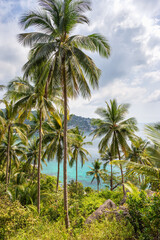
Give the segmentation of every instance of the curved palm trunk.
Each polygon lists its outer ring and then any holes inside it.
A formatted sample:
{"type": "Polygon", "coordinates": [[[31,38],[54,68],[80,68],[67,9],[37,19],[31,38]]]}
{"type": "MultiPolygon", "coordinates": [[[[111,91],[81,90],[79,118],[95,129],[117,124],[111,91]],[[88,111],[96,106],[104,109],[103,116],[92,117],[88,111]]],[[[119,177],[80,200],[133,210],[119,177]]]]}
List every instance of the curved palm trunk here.
{"type": "Polygon", "coordinates": [[[64,185],[64,206],[65,222],[66,228],[69,228],[70,223],[69,225],[68,207],[68,199],[67,182],[67,90],[66,81],[65,64],[65,57],[63,57],[62,60],[62,64],[63,88],[64,106],[64,163],[63,167],[64,173],[63,171],[64,185]]]}
{"type": "Polygon", "coordinates": [[[77,193],[78,181],[78,157],[76,157],[76,191],[77,193]]]}
{"type": "Polygon", "coordinates": [[[56,192],[58,192],[59,180],[60,167],[60,163],[58,159],[58,166],[57,179],[56,192]]]}
{"type": "Polygon", "coordinates": [[[7,154],[7,158],[6,173],[6,192],[8,188],[8,173],[9,169],[10,157],[10,125],[8,128],[8,139],[7,154]]]}
{"type": "MultiPolygon", "coordinates": [[[[126,193],[124,185],[124,178],[122,166],[120,163],[121,176],[122,178],[122,182],[124,197],[126,194],[126,193]]],[[[118,147],[118,152],[119,160],[121,160],[119,149],[118,147]]]]}
{"type": "Polygon", "coordinates": [[[38,213],[40,213],[40,173],[41,157],[42,141],[42,109],[40,109],[40,120],[39,135],[39,148],[38,163],[38,192],[37,207],[38,213]]]}

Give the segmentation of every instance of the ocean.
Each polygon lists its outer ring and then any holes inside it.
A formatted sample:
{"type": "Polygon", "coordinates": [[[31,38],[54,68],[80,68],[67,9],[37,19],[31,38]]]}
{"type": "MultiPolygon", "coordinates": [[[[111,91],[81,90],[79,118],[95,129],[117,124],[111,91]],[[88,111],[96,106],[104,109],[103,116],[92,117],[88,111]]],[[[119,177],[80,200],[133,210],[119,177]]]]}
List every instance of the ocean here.
{"type": "MultiPolygon", "coordinates": [[[[99,141],[100,143],[100,138],[97,138],[93,140],[93,145],[91,145],[85,146],[88,151],[91,155],[91,156],[92,157],[88,156],[88,161],[83,165],[83,169],[79,160],[78,162],[78,181],[82,183],[84,187],[88,187],[88,186],[94,189],[98,188],[97,187],[97,183],[95,179],[91,184],[92,176],[88,176],[87,177],[86,172],[91,170],[90,169],[89,167],[92,167],[92,162],[97,159],[99,158],[98,147],[99,141]]],[[[57,162],[56,160],[52,160],[54,161],[47,162],[47,166],[44,164],[42,165],[43,167],[42,173],[52,176],[57,176],[57,162]]],[[[75,180],[76,178],[76,168],[75,163],[72,168],[71,168],[68,163],[67,171],[68,179],[68,184],[71,180],[75,180]]],[[[144,124],[139,124],[138,126],[139,128],[139,133],[138,131],[137,135],[143,138],[145,138],[144,131],[144,124]]],[[[63,162],[60,167],[60,181],[63,182],[63,162]]],[[[85,133],[86,137],[85,141],[92,141],[92,136],[89,136],[89,133],[85,133]]],[[[100,187],[101,188],[105,188],[106,184],[104,184],[101,180],[100,187]]],[[[113,170],[116,172],[118,171],[117,167],[113,166],[113,170]]],[[[106,169],[109,171],[110,171],[110,166],[108,165],[106,169]]]]}

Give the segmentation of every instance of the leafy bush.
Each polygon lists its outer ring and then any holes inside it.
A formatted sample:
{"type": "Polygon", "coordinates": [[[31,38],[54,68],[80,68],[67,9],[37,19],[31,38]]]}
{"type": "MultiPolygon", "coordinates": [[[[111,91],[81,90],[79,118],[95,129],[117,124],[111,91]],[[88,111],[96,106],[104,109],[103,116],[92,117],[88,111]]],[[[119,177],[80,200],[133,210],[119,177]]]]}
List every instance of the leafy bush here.
{"type": "Polygon", "coordinates": [[[85,187],[85,189],[84,189],[87,195],[88,194],[93,193],[94,190],[90,187],[85,187]]]}
{"type": "Polygon", "coordinates": [[[12,240],[25,240],[27,239],[38,240],[90,240],[133,240],[134,238],[134,233],[133,228],[130,223],[127,222],[123,220],[121,222],[117,222],[114,218],[112,221],[104,220],[100,222],[96,222],[91,225],[84,226],[84,227],[80,229],[75,228],[77,229],[70,228],[68,232],[65,228],[64,222],[51,223],[47,221],[40,220],[34,227],[29,227],[26,229],[20,229],[14,236],[9,239],[12,240]]]}
{"type": "Polygon", "coordinates": [[[22,229],[34,224],[36,220],[37,219],[34,219],[32,214],[31,211],[25,209],[19,202],[20,201],[11,202],[6,195],[2,197],[0,197],[0,239],[6,239],[8,235],[9,236],[16,232],[18,229],[22,229]]]}
{"type": "Polygon", "coordinates": [[[115,204],[119,204],[123,198],[123,192],[121,187],[117,188],[116,190],[112,191],[107,188],[103,190],[99,193],[99,196],[104,198],[107,199],[111,199],[115,204]]]}
{"type": "Polygon", "coordinates": [[[150,240],[155,239],[153,240],[159,239],[160,229],[160,193],[155,193],[153,197],[148,197],[145,192],[142,191],[139,195],[129,195],[127,201],[129,209],[130,216],[129,220],[132,225],[133,225],[137,238],[143,240],[150,240]]]}
{"type": "Polygon", "coordinates": [[[71,198],[82,198],[84,194],[84,191],[83,184],[79,182],[78,181],[77,186],[76,188],[76,183],[73,179],[68,185],[68,189],[69,195],[71,198]]]}
{"type": "Polygon", "coordinates": [[[75,239],[82,240],[107,240],[130,240],[134,239],[134,232],[133,228],[130,223],[124,220],[118,221],[117,222],[114,218],[112,221],[110,221],[106,219],[100,222],[96,222],[91,225],[87,226],[84,227],[79,235],[77,234],[75,239]]]}

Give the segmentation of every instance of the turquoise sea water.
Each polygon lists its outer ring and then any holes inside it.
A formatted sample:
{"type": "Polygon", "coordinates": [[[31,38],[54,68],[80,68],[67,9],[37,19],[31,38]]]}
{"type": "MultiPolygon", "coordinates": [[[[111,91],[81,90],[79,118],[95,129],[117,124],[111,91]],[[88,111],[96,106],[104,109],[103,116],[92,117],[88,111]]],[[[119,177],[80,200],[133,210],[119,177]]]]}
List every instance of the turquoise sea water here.
{"type": "MultiPolygon", "coordinates": [[[[88,156],[88,161],[83,165],[83,169],[79,160],[78,165],[78,181],[82,183],[83,183],[84,187],[89,186],[93,188],[96,188],[96,180],[91,184],[92,177],[86,175],[86,172],[90,170],[89,166],[92,166],[92,162],[98,158],[99,158],[98,149],[98,145],[100,138],[99,140],[98,138],[93,141],[93,145],[92,146],[88,145],[88,146],[86,145],[85,147],[91,155],[91,156],[92,157],[88,156]]],[[[56,160],[54,160],[48,163],[47,162],[47,166],[43,164],[43,168],[42,173],[49,174],[47,175],[56,176],[57,174],[57,164],[56,160]]],[[[76,179],[76,172],[75,163],[72,168],[68,165],[67,170],[68,178],[68,182],[76,179]]],[[[63,162],[60,167],[60,181],[63,182],[63,162]]],[[[91,141],[92,139],[92,137],[87,135],[89,134],[87,132],[86,134],[86,141],[91,141]]],[[[104,184],[103,186],[100,187],[104,187],[104,184]]]]}
{"type": "MultiPolygon", "coordinates": [[[[97,186],[97,183],[95,179],[91,185],[92,176],[87,176],[85,173],[91,169],[88,167],[92,167],[92,162],[98,158],[99,158],[98,150],[98,146],[100,139],[101,138],[98,138],[93,141],[93,145],[91,146],[89,145],[88,147],[86,144],[86,149],[88,150],[91,155],[92,156],[87,158],[90,160],[86,162],[82,169],[81,164],[79,160],[78,167],[78,181],[82,183],[84,186],[85,187],[89,186],[96,190],[97,186]]],[[[43,169],[42,172],[51,176],[56,176],[57,174],[57,164],[56,160],[54,160],[52,161],[47,163],[47,167],[44,163],[43,165],[43,169]]],[[[68,182],[76,179],[76,171],[75,164],[72,168],[68,166],[67,170],[68,178],[68,182]]],[[[143,130],[144,125],[142,123],[139,127],[140,131],[138,135],[142,137],[144,137],[143,130]]],[[[63,182],[63,164],[61,164],[60,168],[60,181],[63,182]]],[[[92,137],[87,133],[84,134],[88,137],[86,137],[86,141],[92,141],[92,137]]],[[[104,188],[105,186],[105,184],[101,183],[100,186],[100,188],[104,188]]],[[[117,167],[113,167],[113,168],[116,172],[118,171],[117,167]]],[[[107,168],[108,172],[110,168],[110,166],[109,165],[107,168]]]]}

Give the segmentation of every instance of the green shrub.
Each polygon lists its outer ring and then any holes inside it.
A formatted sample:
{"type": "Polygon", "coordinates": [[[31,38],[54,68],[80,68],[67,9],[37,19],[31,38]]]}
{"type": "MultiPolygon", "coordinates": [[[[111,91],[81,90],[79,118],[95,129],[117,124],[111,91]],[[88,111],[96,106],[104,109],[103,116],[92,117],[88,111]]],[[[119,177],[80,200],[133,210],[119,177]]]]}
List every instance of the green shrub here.
{"type": "Polygon", "coordinates": [[[68,185],[68,190],[70,198],[82,198],[84,195],[84,191],[83,184],[79,182],[77,182],[77,186],[76,187],[76,183],[73,179],[68,185]]]}
{"type": "Polygon", "coordinates": [[[18,229],[22,229],[34,224],[36,220],[37,219],[34,219],[31,211],[25,209],[19,202],[20,201],[11,202],[6,195],[2,197],[0,197],[0,239],[7,239],[7,237],[11,235],[17,231],[18,229]]]}
{"type": "Polygon", "coordinates": [[[144,191],[143,191],[138,195],[134,195],[130,194],[127,199],[127,203],[128,203],[130,217],[129,220],[132,225],[134,228],[137,238],[143,240],[154,240],[159,239],[158,237],[160,234],[160,193],[156,193],[153,197],[148,197],[144,191]]]}
{"type": "Polygon", "coordinates": [[[116,190],[112,191],[107,188],[106,188],[99,193],[99,196],[104,198],[107,199],[111,199],[114,203],[118,205],[119,203],[120,205],[120,203],[123,198],[123,192],[121,187],[117,188],[116,190]]]}
{"type": "Polygon", "coordinates": [[[84,227],[80,232],[75,234],[76,237],[73,239],[80,240],[123,240],[130,240],[134,239],[134,232],[133,228],[130,223],[124,220],[118,221],[117,222],[114,218],[112,221],[110,221],[106,219],[100,222],[96,222],[90,225],[84,227]]]}
{"type": "Polygon", "coordinates": [[[87,195],[88,194],[93,193],[94,190],[90,187],[85,187],[85,189],[84,189],[87,195]]]}
{"type": "Polygon", "coordinates": [[[135,235],[134,234],[133,228],[129,222],[122,220],[118,223],[114,218],[112,221],[104,220],[100,222],[96,222],[90,225],[83,226],[83,228],[75,228],[77,229],[70,228],[68,232],[65,228],[64,220],[56,223],[51,223],[42,219],[37,224],[32,227],[31,226],[26,229],[20,229],[14,236],[9,239],[12,240],[47,240],[132,240],[136,238],[132,237],[135,235]]]}

